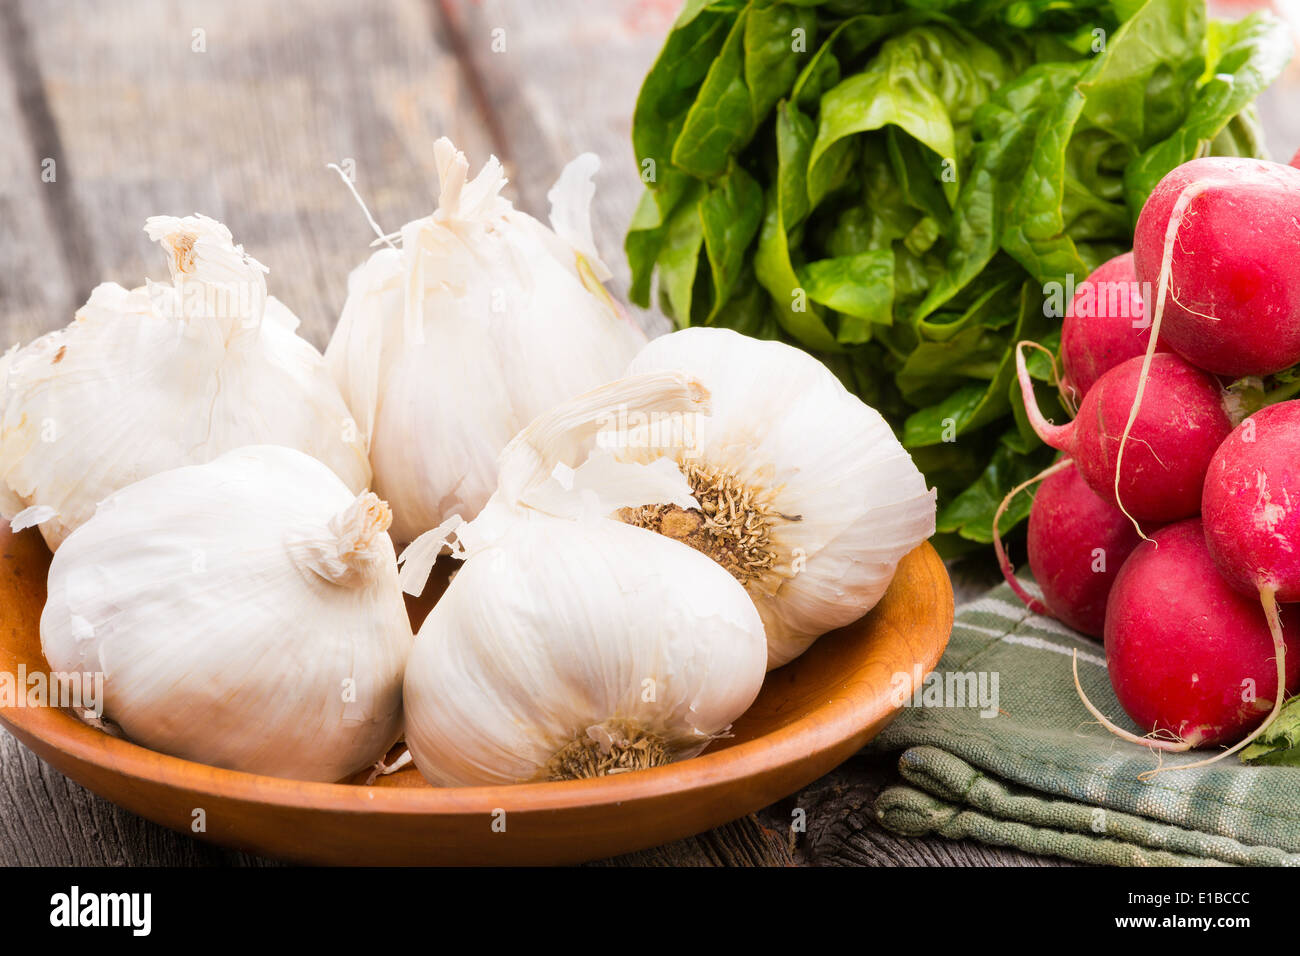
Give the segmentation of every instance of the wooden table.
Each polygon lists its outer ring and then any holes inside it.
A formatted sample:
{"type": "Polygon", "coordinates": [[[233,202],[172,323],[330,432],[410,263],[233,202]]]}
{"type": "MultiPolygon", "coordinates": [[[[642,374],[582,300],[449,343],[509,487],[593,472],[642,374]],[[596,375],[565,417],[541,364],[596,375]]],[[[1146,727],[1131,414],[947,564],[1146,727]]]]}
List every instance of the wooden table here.
{"type": "MultiPolygon", "coordinates": [[[[678,8],[679,0],[321,0],[271,3],[254,0],[178,0],[166,3],[113,0],[0,0],[0,214],[0,348],[65,324],[96,283],[112,279],[129,286],[166,275],[162,257],[141,231],[148,215],[202,212],[226,222],[251,254],[270,266],[269,289],[298,313],[305,337],[323,349],[344,300],[348,270],[361,260],[373,235],[356,204],[326,163],[348,164],[373,214],[386,230],[428,213],[437,197],[432,141],[447,134],[467,153],[474,169],[492,152],[502,159],[512,182],[506,191],[522,209],[545,219],[547,190],[565,161],[583,151],[596,152],[603,162],[594,209],[597,242],[614,272],[613,290],[622,297],[628,278],[620,242],[640,189],[629,139],[629,118],[636,90],[678,8]]],[[[708,834],[609,862],[621,864],[1032,864],[1052,862],[969,843],[898,838],[880,829],[869,812],[876,792],[895,778],[891,759],[860,756],[785,802],[708,834]],[[807,833],[790,834],[793,808],[806,811],[807,833]]],[[[203,844],[135,817],[61,777],[0,730],[0,864],[269,864],[265,860],[203,844]]],[[[985,565],[958,571],[959,592],[973,593],[993,579],[985,565]]],[[[1300,144],[1300,128],[1290,126],[1277,150],[1288,155],[1300,144]]],[[[638,314],[648,332],[669,327],[660,314],[638,314]]]]}

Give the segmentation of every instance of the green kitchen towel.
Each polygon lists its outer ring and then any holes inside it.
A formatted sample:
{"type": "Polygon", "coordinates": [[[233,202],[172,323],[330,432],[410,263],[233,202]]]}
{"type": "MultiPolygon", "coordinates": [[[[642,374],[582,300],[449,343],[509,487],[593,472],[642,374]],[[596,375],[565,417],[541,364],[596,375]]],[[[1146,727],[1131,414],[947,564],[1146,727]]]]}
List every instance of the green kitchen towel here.
{"type": "MultiPolygon", "coordinates": [[[[1120,725],[1140,733],[1125,717],[1111,689],[1101,646],[1053,620],[1030,613],[1005,584],[959,611],[949,645],[936,670],[908,697],[904,711],[871,746],[874,750],[901,751],[900,770],[907,784],[885,790],[878,798],[875,812],[885,827],[911,835],[933,833],[1093,863],[1125,865],[1300,865],[1300,768],[1245,766],[1232,756],[1214,766],[1161,774],[1144,782],[1137,775],[1158,765],[1150,750],[1118,739],[1099,726],[1078,700],[1071,671],[1071,654],[1078,650],[1080,682],[1091,700],[1120,725]]],[[[1202,759],[1204,754],[1162,756],[1166,766],[1202,759]]]]}

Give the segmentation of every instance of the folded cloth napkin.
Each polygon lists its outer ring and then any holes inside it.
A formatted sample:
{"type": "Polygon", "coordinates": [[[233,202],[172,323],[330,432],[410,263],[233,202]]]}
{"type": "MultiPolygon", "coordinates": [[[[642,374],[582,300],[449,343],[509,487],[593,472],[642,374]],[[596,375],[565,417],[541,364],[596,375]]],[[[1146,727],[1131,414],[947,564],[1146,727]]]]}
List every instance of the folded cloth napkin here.
{"type": "MultiPolygon", "coordinates": [[[[1152,750],[1116,738],[1098,725],[1081,704],[1072,681],[1071,655],[1078,650],[1080,682],[1090,699],[1119,725],[1140,733],[1123,714],[1110,686],[1101,646],[1052,620],[1030,613],[1005,584],[959,611],[950,643],[935,672],[927,676],[890,727],[871,746],[872,750],[901,751],[900,770],[906,784],[883,790],[875,806],[878,819],[889,829],[909,835],[940,834],[1089,863],[1123,865],[1300,865],[1300,768],[1243,765],[1234,755],[1210,767],[1164,773],[1142,782],[1137,775],[1158,765],[1152,750]]],[[[1188,755],[1162,755],[1166,767],[1206,757],[1204,751],[1188,755]]]]}

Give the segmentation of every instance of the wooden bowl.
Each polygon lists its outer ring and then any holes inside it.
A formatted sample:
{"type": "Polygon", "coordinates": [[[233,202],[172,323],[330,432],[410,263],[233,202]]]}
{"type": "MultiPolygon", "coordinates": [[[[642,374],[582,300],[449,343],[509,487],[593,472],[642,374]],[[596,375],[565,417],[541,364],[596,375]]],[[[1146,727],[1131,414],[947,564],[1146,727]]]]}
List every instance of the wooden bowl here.
{"type": "MultiPolygon", "coordinates": [[[[953,595],[947,572],[933,548],[924,543],[902,560],[893,584],[875,609],[857,623],[822,638],[800,658],[769,674],[755,703],[735,724],[733,737],[715,743],[704,755],[678,764],[591,780],[453,789],[430,788],[413,768],[381,778],[373,785],[307,783],[224,770],[160,754],[86,726],[68,711],[48,707],[0,706],[0,722],[37,755],[70,778],[124,808],[170,828],[231,847],[298,862],[371,865],[560,864],[594,859],[654,846],[709,829],[769,805],[824,775],[873,738],[896,715],[897,680],[910,690],[917,675],[931,671],[946,645],[953,620],[953,595]]],[[[35,529],[15,535],[0,520],[0,673],[46,672],[38,634],[51,556],[35,529]]],[[[412,608],[413,620],[421,620],[427,605],[412,608]]]]}

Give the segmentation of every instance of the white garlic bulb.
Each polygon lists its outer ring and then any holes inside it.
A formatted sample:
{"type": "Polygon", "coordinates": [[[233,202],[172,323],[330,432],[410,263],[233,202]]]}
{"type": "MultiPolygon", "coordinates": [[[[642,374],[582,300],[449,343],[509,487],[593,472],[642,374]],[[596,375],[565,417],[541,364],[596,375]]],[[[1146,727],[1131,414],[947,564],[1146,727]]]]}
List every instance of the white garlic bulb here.
{"type": "Polygon", "coordinates": [[[436,212],[401,229],[401,249],[382,248],[350,275],[347,301],[325,356],[368,442],[376,489],[394,507],[394,539],[404,544],[453,515],[474,518],[496,488],[496,458],[511,438],[532,419],[562,401],[619,376],[646,337],[623,315],[600,283],[610,275],[594,251],[589,216],[597,158],[586,153],[568,165],[549,195],[554,233],[498,195],[507,180],[494,156],[471,182],[466,158],[444,137],[434,147],[442,187],[436,212]]]}
{"type": "Polygon", "coordinates": [[[173,281],[130,290],[109,282],[96,287],[71,324],[10,353],[0,365],[0,508],[7,518],[29,505],[52,509],[56,516],[40,526],[52,549],[92,514],[98,501],[130,483],[168,468],[205,462],[222,453],[249,444],[278,443],[304,451],[332,467],[355,493],[369,486],[370,474],[363,443],[320,354],[295,332],[298,319],[265,291],[265,268],[235,245],[226,227],[206,217],[151,217],[145,231],[166,250],[173,281]]]}
{"type": "Polygon", "coordinates": [[[610,510],[650,495],[656,500],[691,502],[684,481],[669,468],[625,465],[602,471],[598,489],[581,487],[557,464],[577,454],[596,421],[624,406],[645,411],[685,411],[702,407],[699,385],[675,373],[629,378],[594,390],[532,423],[501,455],[501,487],[476,521],[430,532],[408,550],[403,577],[422,581],[432,558],[454,530],[454,547],[464,563],[420,629],[406,674],[407,742],[420,773],[437,787],[585,777],[651,766],[696,755],[751,705],[765,674],[766,645],[759,616],[742,587],[716,563],[677,542],[604,517],[610,510]]]}
{"type": "Polygon", "coordinates": [[[155,750],[214,766],[300,780],[335,781],[377,762],[401,734],[401,679],[413,638],[400,588],[386,505],[370,492],[357,496],[326,466],[298,451],[278,446],[254,446],[229,452],[208,463],[161,472],[114,493],[68,538],[54,556],[41,624],[42,649],[53,671],[103,674],[104,716],[119,725],[129,738],[155,750]]]}
{"type": "MultiPolygon", "coordinates": [[[[825,366],[807,353],[778,342],[753,339],[730,330],[699,327],[676,332],[650,342],[629,365],[628,375],[672,368],[699,378],[711,393],[712,415],[699,421],[693,446],[672,454],[700,507],[687,513],[675,505],[649,506],[622,511],[624,521],[672,535],[713,557],[743,583],[762,615],[769,645],[769,668],[780,666],[802,653],[820,635],[853,622],[872,608],[890,585],[899,559],[935,532],[935,494],[880,414],[849,393],[825,366]]],[[[630,460],[649,461],[664,453],[635,440],[619,453],[630,460]]]]}

